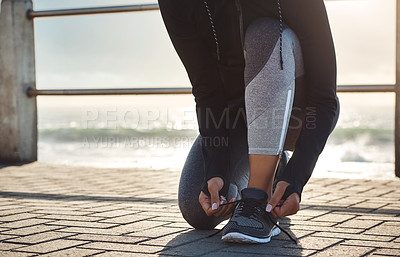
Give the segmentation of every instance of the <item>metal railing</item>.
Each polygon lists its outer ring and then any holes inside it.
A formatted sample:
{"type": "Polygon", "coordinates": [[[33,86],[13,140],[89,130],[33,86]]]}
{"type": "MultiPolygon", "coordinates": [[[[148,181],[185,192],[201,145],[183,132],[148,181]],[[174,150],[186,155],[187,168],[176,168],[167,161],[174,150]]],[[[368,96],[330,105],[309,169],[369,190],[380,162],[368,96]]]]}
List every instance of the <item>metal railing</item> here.
{"type": "MultiPolygon", "coordinates": [[[[400,177],[400,14],[400,0],[396,0],[396,58],[396,85],[342,85],[338,86],[338,92],[344,92],[348,93],[355,92],[394,92],[396,95],[395,118],[395,172],[396,176],[400,177]]],[[[136,88],[104,89],[54,89],[40,90],[30,87],[26,92],[28,96],[33,97],[40,95],[112,95],[135,94],[191,94],[191,88],[136,88]]],[[[27,11],[27,18],[34,18],[64,16],[111,13],[159,10],[158,4],[146,4],[144,5],[136,5],[120,6],[104,7],[69,9],[57,10],[35,11],[31,9],[27,11]]]]}
{"type": "MultiPolygon", "coordinates": [[[[160,94],[192,94],[192,88],[127,88],[98,89],[42,89],[42,90],[29,87],[27,91],[27,96],[32,97],[42,95],[46,96],[67,95],[71,96],[84,95],[137,95],[160,94]]],[[[343,86],[339,85],[336,92],[348,93],[373,92],[394,92],[394,85],[347,85],[343,86]]]]}
{"type": "Polygon", "coordinates": [[[89,8],[69,9],[53,10],[39,11],[35,11],[31,9],[27,11],[27,18],[31,18],[50,17],[61,16],[84,15],[91,14],[103,14],[110,13],[129,12],[144,11],[159,10],[158,4],[144,4],[142,5],[133,5],[121,6],[99,7],[89,8]]]}

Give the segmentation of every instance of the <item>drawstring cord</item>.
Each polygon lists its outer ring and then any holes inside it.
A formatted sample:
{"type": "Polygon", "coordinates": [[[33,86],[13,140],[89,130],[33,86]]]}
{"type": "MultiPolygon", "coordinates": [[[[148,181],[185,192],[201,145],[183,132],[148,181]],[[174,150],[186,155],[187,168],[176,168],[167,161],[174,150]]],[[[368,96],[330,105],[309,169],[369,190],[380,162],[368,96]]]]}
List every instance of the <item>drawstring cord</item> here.
{"type": "MultiPolygon", "coordinates": [[[[216,53],[218,61],[220,61],[220,52],[219,43],[215,27],[213,18],[207,2],[207,0],[203,0],[211,26],[212,31],[216,47],[216,53]]],[[[279,38],[280,42],[280,67],[282,71],[283,69],[283,55],[282,57],[283,41],[282,37],[283,29],[283,21],[281,5],[280,0],[277,0],[278,9],[279,17],[279,28],[280,34],[279,38]]]]}
{"type": "MultiPolygon", "coordinates": [[[[267,215],[270,221],[277,227],[287,235],[290,239],[292,241],[296,244],[298,244],[297,240],[293,237],[287,231],[271,218],[271,214],[269,213],[267,213],[267,215]]],[[[221,206],[232,204],[237,204],[244,201],[243,200],[242,198],[241,200],[237,200],[232,202],[225,203],[220,205],[221,206]]],[[[225,226],[214,233],[206,237],[212,237],[216,235],[221,232],[222,232],[226,225],[225,226]]],[[[233,216],[233,211],[232,214],[233,216]]]]}
{"type": "Polygon", "coordinates": [[[212,31],[213,33],[214,39],[216,46],[216,52],[218,61],[220,61],[220,54],[219,43],[215,27],[212,15],[208,5],[207,0],[204,0],[204,4],[207,11],[207,12],[211,26],[212,31]]]}
{"type": "Polygon", "coordinates": [[[277,0],[278,8],[279,17],[279,21],[280,39],[280,60],[281,70],[283,70],[283,63],[282,50],[283,46],[282,48],[283,43],[282,42],[283,24],[283,20],[281,7],[280,0],[277,0]]]}

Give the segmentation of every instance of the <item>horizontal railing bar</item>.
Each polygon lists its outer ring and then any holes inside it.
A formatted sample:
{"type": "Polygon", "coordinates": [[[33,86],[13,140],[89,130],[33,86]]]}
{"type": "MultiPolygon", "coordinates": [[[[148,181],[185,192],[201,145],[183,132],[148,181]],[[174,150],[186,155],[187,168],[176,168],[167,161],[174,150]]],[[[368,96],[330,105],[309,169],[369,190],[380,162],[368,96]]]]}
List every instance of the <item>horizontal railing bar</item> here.
{"type": "Polygon", "coordinates": [[[28,88],[27,93],[28,96],[47,95],[132,95],[155,94],[191,94],[193,88],[126,88],[104,89],[49,89],[41,90],[30,88],[28,88]]]}
{"type": "Polygon", "coordinates": [[[159,10],[158,4],[143,4],[139,5],[116,6],[104,7],[81,8],[73,9],[64,9],[54,10],[34,11],[30,8],[27,12],[27,17],[30,18],[51,17],[60,16],[83,15],[92,14],[116,13],[121,12],[129,12],[144,11],[159,10]]]}
{"type": "Polygon", "coordinates": [[[386,92],[395,92],[395,85],[391,84],[384,84],[380,85],[338,85],[337,90],[337,92],[344,93],[361,93],[365,92],[365,93],[369,92],[373,93],[386,92]]]}
{"type": "MultiPolygon", "coordinates": [[[[140,5],[115,6],[103,7],[80,8],[72,9],[63,9],[53,10],[35,11],[31,9],[27,11],[27,17],[32,18],[63,16],[79,15],[96,14],[114,13],[121,12],[149,11],[154,10],[159,10],[159,4],[142,4],[140,5]]],[[[336,0],[324,0],[327,1],[338,1],[336,0]]]]}
{"type": "MultiPolygon", "coordinates": [[[[53,96],[60,95],[124,95],[137,95],[160,94],[192,94],[192,88],[126,88],[104,89],[47,89],[41,90],[32,88],[28,88],[27,95],[31,97],[41,95],[53,96]]],[[[394,92],[394,85],[339,85],[337,91],[338,92],[348,93],[363,92],[394,92]]]]}

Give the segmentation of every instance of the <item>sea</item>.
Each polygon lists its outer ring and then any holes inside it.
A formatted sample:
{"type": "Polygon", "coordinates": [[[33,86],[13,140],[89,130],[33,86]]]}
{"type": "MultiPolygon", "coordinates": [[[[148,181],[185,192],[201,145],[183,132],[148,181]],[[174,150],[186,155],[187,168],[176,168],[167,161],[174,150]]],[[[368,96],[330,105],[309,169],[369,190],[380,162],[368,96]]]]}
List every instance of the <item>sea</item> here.
{"type": "MultiPolygon", "coordinates": [[[[145,96],[42,96],[38,98],[38,126],[39,131],[38,158],[40,162],[58,164],[107,168],[128,168],[178,170],[182,168],[193,142],[199,134],[195,115],[194,100],[191,95],[151,95],[145,96]]],[[[341,103],[341,114],[336,128],[330,137],[324,150],[319,159],[313,176],[348,178],[386,179],[394,177],[394,93],[342,93],[338,95],[341,103]]]]}

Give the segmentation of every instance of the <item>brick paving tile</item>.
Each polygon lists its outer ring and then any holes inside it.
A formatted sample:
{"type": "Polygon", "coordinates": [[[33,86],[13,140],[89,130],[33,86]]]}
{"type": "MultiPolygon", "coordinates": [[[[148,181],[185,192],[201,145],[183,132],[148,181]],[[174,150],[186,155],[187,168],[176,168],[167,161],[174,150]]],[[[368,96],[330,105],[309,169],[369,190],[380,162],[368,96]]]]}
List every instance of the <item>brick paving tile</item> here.
{"type": "Polygon", "coordinates": [[[24,213],[26,213],[28,211],[32,211],[31,209],[21,208],[21,207],[20,205],[18,209],[4,210],[0,210],[0,220],[2,220],[2,217],[6,216],[19,214],[24,213]]]}
{"type": "Polygon", "coordinates": [[[8,251],[0,251],[0,257],[25,257],[36,256],[38,255],[33,255],[32,253],[16,252],[8,251]]]}
{"type": "Polygon", "coordinates": [[[167,211],[169,212],[156,212],[146,211],[138,213],[138,214],[147,216],[151,217],[152,216],[169,217],[182,217],[182,215],[178,210],[174,209],[172,210],[167,211]]]}
{"type": "Polygon", "coordinates": [[[336,227],[340,227],[347,228],[345,227],[354,228],[359,228],[368,229],[381,223],[381,221],[366,220],[362,220],[355,218],[357,219],[352,219],[336,226],[336,227]]]}
{"type": "Polygon", "coordinates": [[[193,228],[190,225],[185,222],[173,222],[173,223],[165,225],[165,226],[169,227],[178,228],[193,228]]]}
{"type": "Polygon", "coordinates": [[[399,235],[400,222],[385,222],[382,224],[377,226],[370,229],[365,232],[365,234],[380,235],[399,235]]]}
{"type": "MultiPolygon", "coordinates": [[[[161,253],[169,255],[175,255],[192,256],[196,255],[197,256],[205,254],[213,251],[218,250],[225,248],[229,247],[228,246],[227,244],[219,243],[213,243],[205,242],[205,240],[200,240],[202,241],[197,241],[175,247],[170,248],[166,248],[159,253],[161,253]]],[[[169,246],[168,243],[167,246],[169,246]]]]}
{"type": "Polygon", "coordinates": [[[351,207],[356,208],[363,208],[374,209],[378,209],[388,204],[386,203],[378,202],[374,202],[366,201],[364,202],[363,202],[356,204],[351,207]]]}
{"type": "Polygon", "coordinates": [[[148,219],[152,221],[156,221],[173,222],[187,222],[181,217],[155,217],[148,219]]]}
{"type": "MultiPolygon", "coordinates": [[[[293,216],[307,216],[314,217],[321,216],[328,213],[330,211],[325,210],[321,210],[313,209],[307,208],[309,209],[300,209],[297,213],[297,214],[293,216]]],[[[291,216],[290,218],[292,218],[291,216]]]]}
{"type": "Polygon", "coordinates": [[[19,209],[20,207],[20,205],[18,204],[14,204],[16,205],[8,205],[0,206],[0,210],[3,211],[7,211],[7,212],[12,210],[19,209]]]}
{"type": "Polygon", "coordinates": [[[156,238],[164,236],[170,234],[178,233],[179,232],[184,232],[188,230],[186,229],[169,227],[161,226],[159,227],[153,228],[135,232],[126,234],[129,236],[134,236],[145,237],[156,238]]]}
{"type": "Polygon", "coordinates": [[[144,237],[126,236],[121,236],[103,235],[83,234],[73,236],[69,237],[69,239],[80,240],[96,242],[106,242],[125,243],[129,243],[134,244],[145,240],[149,238],[148,237],[144,237]]]}
{"type": "Polygon", "coordinates": [[[203,239],[212,232],[208,231],[207,232],[190,230],[190,231],[180,234],[174,234],[161,237],[153,239],[150,239],[139,244],[157,246],[164,246],[168,244],[168,246],[172,247],[180,245],[185,244],[203,239]]]}
{"type": "Polygon", "coordinates": [[[68,215],[83,216],[88,215],[93,213],[94,212],[81,211],[63,210],[36,210],[31,212],[36,213],[45,214],[62,215],[68,215]]]}
{"type": "Polygon", "coordinates": [[[400,256],[400,250],[399,248],[395,249],[388,249],[384,248],[380,248],[376,250],[372,253],[381,255],[396,256],[400,256]]]}
{"type": "Polygon", "coordinates": [[[46,242],[18,248],[18,251],[32,252],[37,253],[48,253],[53,251],[60,250],[67,248],[68,248],[86,243],[88,243],[84,241],[70,240],[60,239],[55,240],[46,242]]]}
{"type": "Polygon", "coordinates": [[[59,221],[48,222],[47,224],[51,225],[55,225],[72,227],[76,227],[95,228],[102,228],[104,229],[112,227],[117,226],[117,224],[113,224],[97,222],[78,221],[64,220],[57,220],[59,221]]]}
{"type": "Polygon", "coordinates": [[[356,234],[336,233],[334,232],[317,232],[313,234],[313,236],[318,237],[336,238],[349,239],[360,240],[371,241],[375,241],[388,242],[394,239],[394,237],[392,236],[382,236],[376,235],[356,234]]]}
{"type": "Polygon", "coordinates": [[[110,210],[112,211],[101,212],[93,214],[90,216],[101,217],[112,218],[127,215],[132,215],[136,213],[130,210],[110,210]]]}
{"type": "Polygon", "coordinates": [[[330,256],[338,256],[355,257],[362,256],[374,250],[374,248],[368,247],[360,247],[350,246],[339,244],[322,251],[321,251],[314,255],[312,256],[323,256],[321,257],[330,256]]]}
{"type": "MultiPolygon", "coordinates": [[[[66,256],[73,257],[79,257],[90,256],[104,252],[103,250],[84,249],[78,248],[71,248],[69,249],[61,250],[46,254],[42,254],[39,256],[44,257],[61,257],[59,256],[68,257],[66,256]]],[[[114,256],[118,256],[120,255],[116,255],[114,256]]]]}
{"type": "MultiPolygon", "coordinates": [[[[237,252],[239,253],[234,252],[230,252],[221,250],[217,250],[217,251],[204,255],[201,256],[208,257],[215,257],[228,256],[229,254],[229,257],[252,257],[256,256],[252,253],[247,253],[237,252]]],[[[258,253],[257,256],[262,256],[275,257],[275,255],[269,254],[264,254],[258,253]]],[[[279,255],[280,257],[283,255],[279,255]]]]}
{"type": "Polygon", "coordinates": [[[383,207],[382,207],[378,209],[373,211],[373,213],[382,214],[388,214],[399,215],[400,213],[400,211],[398,209],[394,209],[391,207],[385,206],[383,207]]]}
{"type": "Polygon", "coordinates": [[[2,241],[8,239],[14,238],[17,236],[9,235],[1,235],[0,233],[0,241],[2,241]]]}
{"type": "Polygon", "coordinates": [[[127,215],[119,217],[110,218],[101,220],[100,222],[111,223],[126,224],[148,219],[150,218],[154,218],[156,216],[150,216],[139,214],[134,214],[130,215],[127,215]]]}
{"type": "Polygon", "coordinates": [[[299,241],[299,245],[292,244],[288,244],[284,247],[297,248],[307,249],[314,250],[321,250],[330,246],[338,243],[344,240],[337,238],[325,238],[310,236],[302,238],[299,241]]]}
{"type": "Polygon", "coordinates": [[[281,223],[280,224],[300,225],[309,226],[314,226],[331,227],[337,224],[337,222],[333,222],[317,221],[310,221],[294,220],[286,221],[288,220],[283,220],[279,222],[281,223]]]}
{"type": "Polygon", "coordinates": [[[104,234],[117,235],[118,233],[114,231],[110,231],[110,229],[94,228],[76,227],[67,227],[58,230],[56,230],[60,232],[79,233],[98,234],[104,234]]]}
{"type": "Polygon", "coordinates": [[[118,256],[119,257],[148,257],[161,256],[158,254],[154,254],[136,253],[123,252],[115,251],[107,251],[107,252],[99,254],[96,254],[95,257],[114,257],[118,256]]]}
{"type": "Polygon", "coordinates": [[[298,239],[303,237],[315,234],[315,233],[316,232],[312,231],[296,230],[292,229],[289,227],[290,228],[285,227],[285,229],[290,233],[291,231],[292,235],[293,235],[298,239]]]}
{"type": "Polygon", "coordinates": [[[0,221],[3,222],[8,222],[22,220],[37,217],[42,216],[44,216],[39,214],[23,213],[19,213],[17,214],[11,215],[0,217],[0,221]]]}
{"type": "Polygon", "coordinates": [[[135,244],[114,243],[103,242],[93,242],[80,247],[80,248],[91,249],[107,250],[120,251],[130,252],[145,253],[155,253],[160,251],[164,248],[163,247],[151,246],[135,244]]]}
{"type": "Polygon", "coordinates": [[[95,222],[100,220],[104,218],[100,217],[86,216],[68,215],[59,215],[51,214],[49,215],[42,216],[39,218],[43,219],[58,220],[62,220],[81,221],[86,221],[95,222]]]}
{"type": "Polygon", "coordinates": [[[36,219],[35,218],[31,219],[21,220],[9,222],[1,224],[2,227],[11,228],[19,228],[36,225],[41,224],[48,222],[49,222],[49,220],[41,219],[36,219]]]}
{"type": "Polygon", "coordinates": [[[62,238],[70,236],[75,234],[69,233],[63,233],[51,231],[52,232],[45,232],[31,235],[27,236],[19,237],[11,239],[7,239],[6,242],[17,243],[34,244],[46,241],[62,238]]]}
{"type": "Polygon", "coordinates": [[[387,221],[396,221],[400,222],[400,216],[396,216],[398,217],[392,215],[388,216],[372,214],[366,214],[362,216],[358,216],[357,219],[366,220],[370,220],[387,221]]]}
{"type": "Polygon", "coordinates": [[[108,204],[108,205],[100,207],[86,208],[81,209],[84,211],[86,211],[99,213],[102,212],[111,212],[115,211],[116,207],[112,204],[108,204]]]}
{"type": "Polygon", "coordinates": [[[225,248],[219,251],[225,254],[221,256],[230,256],[231,253],[242,253],[253,254],[253,256],[265,255],[268,256],[280,256],[284,255],[295,256],[305,256],[317,252],[314,250],[295,248],[272,247],[267,244],[263,245],[229,245],[225,248]]]}
{"type": "Polygon", "coordinates": [[[108,230],[113,231],[115,231],[120,233],[121,234],[131,233],[133,232],[140,231],[156,227],[161,226],[166,224],[168,223],[163,222],[151,221],[143,220],[145,221],[140,221],[128,224],[122,225],[120,225],[111,229],[108,230]]]}
{"type": "Polygon", "coordinates": [[[18,244],[8,243],[0,242],[0,250],[4,251],[5,250],[10,250],[22,247],[23,246],[25,245],[18,244]]]}
{"type": "Polygon", "coordinates": [[[17,235],[21,236],[33,234],[37,233],[41,233],[58,229],[63,228],[62,226],[43,225],[35,225],[37,226],[26,227],[18,229],[14,229],[3,232],[2,233],[6,234],[17,235]]]}
{"type": "Polygon", "coordinates": [[[355,217],[354,215],[350,215],[331,213],[329,213],[312,219],[309,221],[317,221],[334,222],[342,222],[351,219],[355,217]]]}
{"type": "Polygon", "coordinates": [[[345,228],[335,227],[331,227],[313,226],[296,225],[292,225],[294,226],[291,226],[291,229],[299,230],[314,231],[319,232],[323,232],[348,233],[358,234],[364,231],[364,229],[345,228]]]}
{"type": "Polygon", "coordinates": [[[398,244],[396,243],[390,242],[372,241],[354,240],[346,240],[343,244],[347,245],[362,246],[367,246],[381,248],[387,248],[400,249],[398,244]]]}

